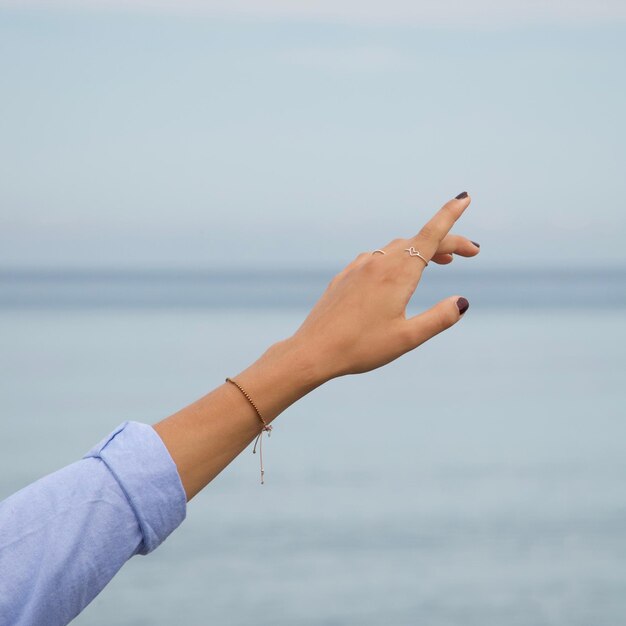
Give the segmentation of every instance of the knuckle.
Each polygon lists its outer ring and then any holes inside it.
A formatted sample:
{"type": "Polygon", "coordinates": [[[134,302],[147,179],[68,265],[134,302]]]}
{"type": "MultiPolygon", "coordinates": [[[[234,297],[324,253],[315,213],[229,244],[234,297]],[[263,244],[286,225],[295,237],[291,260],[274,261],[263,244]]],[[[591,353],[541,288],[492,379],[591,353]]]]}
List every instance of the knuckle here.
{"type": "Polygon", "coordinates": [[[370,258],[363,261],[361,265],[362,271],[366,274],[370,276],[379,273],[380,269],[380,264],[374,262],[374,257],[370,255],[370,258]]]}
{"type": "Polygon", "coordinates": [[[381,263],[377,262],[376,256],[361,263],[360,269],[364,274],[368,281],[374,281],[381,284],[391,284],[397,280],[397,271],[392,267],[385,263],[381,263]]]}
{"type": "Polygon", "coordinates": [[[355,257],[344,269],[343,272],[346,273],[350,272],[364,263],[366,259],[371,254],[364,252],[362,252],[355,257]]]}

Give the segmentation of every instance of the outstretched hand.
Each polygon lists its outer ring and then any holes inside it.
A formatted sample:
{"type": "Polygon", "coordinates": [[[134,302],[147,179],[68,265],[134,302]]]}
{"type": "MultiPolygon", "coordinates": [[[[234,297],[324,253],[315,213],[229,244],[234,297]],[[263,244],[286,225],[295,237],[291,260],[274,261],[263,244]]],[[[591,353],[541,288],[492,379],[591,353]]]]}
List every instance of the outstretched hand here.
{"type": "Polygon", "coordinates": [[[467,299],[457,296],[449,297],[425,312],[410,318],[405,317],[406,307],[419,282],[427,262],[449,263],[453,255],[474,256],[479,252],[478,246],[465,238],[447,233],[470,203],[470,198],[464,192],[446,204],[413,238],[392,240],[380,253],[362,253],[334,278],[301,326],[292,336],[273,344],[250,366],[236,375],[237,385],[226,383],[154,426],[175,462],[189,500],[209,482],[258,435],[262,425],[268,424],[289,406],[326,381],[341,375],[369,371],[390,362],[456,323],[468,308],[467,299]],[[420,257],[406,250],[419,251],[420,257]]]}
{"type": "Polygon", "coordinates": [[[322,378],[329,379],[342,375],[366,372],[390,362],[455,324],[463,316],[469,305],[466,299],[457,295],[446,298],[428,310],[413,317],[406,318],[406,307],[417,286],[428,261],[444,264],[451,263],[454,254],[467,257],[479,254],[479,246],[465,237],[449,234],[451,228],[469,205],[471,198],[464,192],[445,204],[422,228],[414,237],[392,240],[378,253],[367,252],[360,254],[331,281],[326,290],[293,337],[310,352],[323,367],[322,378]],[[422,258],[409,252],[411,248],[419,252],[422,258]]]}

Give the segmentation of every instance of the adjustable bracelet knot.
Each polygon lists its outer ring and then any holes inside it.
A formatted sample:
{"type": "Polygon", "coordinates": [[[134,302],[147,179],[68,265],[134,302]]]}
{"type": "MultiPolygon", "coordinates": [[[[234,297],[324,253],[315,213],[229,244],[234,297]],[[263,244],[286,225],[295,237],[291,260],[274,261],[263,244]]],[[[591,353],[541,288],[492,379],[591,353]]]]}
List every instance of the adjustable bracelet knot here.
{"type": "Polygon", "coordinates": [[[262,436],[264,432],[267,432],[269,438],[271,436],[272,426],[265,421],[258,408],[252,399],[239,383],[228,377],[224,380],[236,386],[252,406],[262,423],[262,428],[254,443],[253,450],[253,454],[256,454],[257,443],[259,446],[260,466],[261,480],[261,484],[264,484],[264,470],[262,452],[262,436]]]}

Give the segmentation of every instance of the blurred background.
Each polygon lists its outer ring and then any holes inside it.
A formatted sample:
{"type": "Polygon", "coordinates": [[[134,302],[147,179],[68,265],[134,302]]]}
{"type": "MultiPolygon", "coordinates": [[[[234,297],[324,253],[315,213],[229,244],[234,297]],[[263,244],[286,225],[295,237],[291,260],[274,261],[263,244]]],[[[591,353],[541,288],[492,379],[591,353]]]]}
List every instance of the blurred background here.
{"type": "Polygon", "coordinates": [[[520,1],[334,2],[143,0],[134,2],[0,1],[0,499],[79,457],[124,419],[156,423],[243,369],[271,343],[292,334],[333,275],[359,253],[411,234],[447,199],[466,189],[474,200],[455,230],[482,244],[480,256],[427,270],[409,308],[412,314],[453,293],[468,297],[471,307],[462,323],[382,370],[332,381],[279,417],[266,448],[266,485],[258,485],[258,458],[247,450],[189,505],[187,520],[156,553],[133,559],[74,623],[82,625],[380,625],[611,625],[626,622],[626,425],[623,419],[626,335],[625,169],[626,165],[626,6],[622,1],[526,3],[520,1]]]}

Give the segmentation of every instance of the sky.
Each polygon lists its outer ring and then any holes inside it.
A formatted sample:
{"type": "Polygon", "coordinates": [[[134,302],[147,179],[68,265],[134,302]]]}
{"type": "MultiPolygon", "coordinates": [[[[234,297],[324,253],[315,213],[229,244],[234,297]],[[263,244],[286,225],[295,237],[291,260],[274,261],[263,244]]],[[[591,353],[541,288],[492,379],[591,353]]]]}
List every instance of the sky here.
{"type": "Polygon", "coordinates": [[[454,231],[481,243],[480,258],[454,263],[474,267],[626,267],[626,185],[626,2],[505,2],[449,0],[419,3],[397,0],[386,2],[188,1],[86,2],[0,1],[0,268],[31,267],[88,268],[165,268],[326,267],[344,264],[361,251],[379,248],[395,237],[413,235],[444,201],[466,189],[474,201],[454,231]]]}

